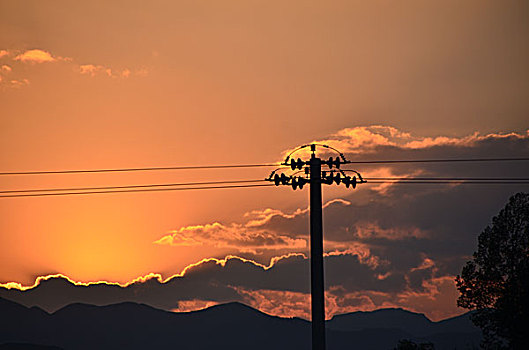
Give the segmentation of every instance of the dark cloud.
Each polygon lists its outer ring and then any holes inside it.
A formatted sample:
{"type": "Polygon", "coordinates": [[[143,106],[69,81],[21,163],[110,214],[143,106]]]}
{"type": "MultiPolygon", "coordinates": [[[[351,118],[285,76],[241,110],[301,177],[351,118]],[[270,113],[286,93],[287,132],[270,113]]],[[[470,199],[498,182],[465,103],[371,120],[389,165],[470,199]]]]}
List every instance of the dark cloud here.
{"type": "MultiPolygon", "coordinates": [[[[330,249],[338,244],[361,243],[375,256],[390,263],[395,270],[405,272],[419,265],[425,257],[433,259],[437,267],[436,275],[457,274],[462,264],[475,249],[477,236],[513,193],[529,189],[529,185],[495,185],[455,184],[377,185],[368,183],[345,195],[342,200],[335,200],[328,203],[324,211],[325,238],[329,244],[330,249]]],[[[471,135],[459,138],[453,137],[421,138],[390,127],[372,126],[345,129],[320,142],[330,144],[340,149],[349,150],[346,155],[348,159],[446,159],[512,157],[529,157],[529,134],[505,134],[471,135]]],[[[527,162],[511,161],[513,162],[437,163],[389,164],[376,166],[359,164],[354,167],[366,177],[412,176],[448,178],[493,178],[498,177],[527,178],[527,162]]],[[[291,214],[272,212],[255,227],[295,237],[307,237],[308,211],[301,210],[291,214]]]]}
{"type": "MultiPolygon", "coordinates": [[[[432,282],[438,278],[451,280],[475,249],[478,235],[514,192],[526,189],[528,185],[473,185],[451,184],[409,185],[404,184],[372,185],[367,184],[325,204],[324,218],[326,249],[330,254],[325,261],[327,286],[342,296],[341,302],[367,302],[362,296],[370,295],[369,302],[375,302],[382,294],[382,303],[406,291],[420,299],[420,293],[430,293],[432,282]]],[[[333,144],[342,149],[352,150],[346,156],[350,159],[402,159],[529,157],[529,136],[524,134],[508,134],[472,135],[461,138],[418,138],[387,126],[347,129],[322,142],[333,144]],[[366,152],[353,151],[357,146],[366,146],[366,152]]],[[[263,270],[256,266],[250,268],[239,260],[230,260],[222,271],[215,272],[217,282],[247,290],[271,290],[295,293],[308,293],[308,268],[306,259],[299,256],[279,261],[271,270],[263,270]]],[[[366,177],[387,176],[459,177],[528,177],[525,162],[513,162],[499,163],[396,164],[380,166],[356,166],[366,177]]],[[[308,239],[308,209],[302,208],[290,213],[269,209],[249,213],[247,222],[237,227],[247,232],[266,232],[269,237],[308,239]]],[[[297,250],[307,254],[307,247],[297,250]]],[[[264,298],[254,293],[255,298],[264,298]]]]}
{"type": "MultiPolygon", "coordinates": [[[[85,284],[78,284],[61,275],[41,280],[35,287],[22,291],[16,288],[0,288],[0,296],[29,306],[37,305],[47,310],[52,311],[74,302],[82,302],[100,305],[124,301],[134,301],[169,310],[177,308],[180,301],[193,300],[204,300],[220,302],[245,300],[245,294],[239,291],[258,291],[263,290],[306,294],[310,292],[309,259],[300,255],[292,255],[278,260],[270,268],[239,258],[233,257],[222,260],[206,260],[186,269],[183,275],[173,277],[164,282],[154,277],[138,281],[126,286],[114,285],[105,283],[85,284]]],[[[339,288],[348,292],[369,291],[388,293],[402,292],[408,288],[405,274],[388,270],[385,266],[373,267],[365,263],[357,255],[342,254],[325,257],[327,289],[339,288]],[[389,272],[389,276],[379,277],[389,272]]]]}

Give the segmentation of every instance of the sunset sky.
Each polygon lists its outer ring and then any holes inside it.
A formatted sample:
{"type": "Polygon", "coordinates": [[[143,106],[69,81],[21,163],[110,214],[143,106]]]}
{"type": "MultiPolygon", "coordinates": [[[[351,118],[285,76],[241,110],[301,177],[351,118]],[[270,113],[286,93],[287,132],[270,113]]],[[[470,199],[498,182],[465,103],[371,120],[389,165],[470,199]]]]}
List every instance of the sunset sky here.
{"type": "MultiPolygon", "coordinates": [[[[529,1],[383,1],[125,0],[57,1],[0,0],[0,172],[195,165],[276,163],[297,146],[316,141],[341,149],[349,159],[393,159],[529,157],[529,1]]],[[[274,315],[310,318],[308,246],[308,188],[298,192],[286,187],[18,198],[0,198],[0,296],[53,311],[71,302],[107,303],[132,300],[169,310],[190,310],[228,301],[240,301],[274,315]]],[[[363,184],[353,191],[338,186],[324,187],[324,235],[328,318],[337,313],[401,306],[437,320],[465,312],[456,307],[455,277],[476,248],[477,237],[514,193],[529,190],[529,186],[363,184]]],[[[2,190],[109,186],[200,181],[264,179],[274,168],[83,174],[0,176],[2,190]]],[[[527,162],[510,163],[359,165],[353,168],[366,176],[529,177],[527,162]]]]}

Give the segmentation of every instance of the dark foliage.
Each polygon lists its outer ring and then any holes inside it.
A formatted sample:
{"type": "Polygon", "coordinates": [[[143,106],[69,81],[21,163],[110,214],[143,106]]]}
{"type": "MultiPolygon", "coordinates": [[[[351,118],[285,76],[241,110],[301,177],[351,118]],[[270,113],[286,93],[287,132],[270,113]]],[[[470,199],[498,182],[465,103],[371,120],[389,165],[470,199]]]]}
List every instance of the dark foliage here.
{"type": "Polygon", "coordinates": [[[526,349],[529,342],[529,333],[526,328],[529,323],[529,193],[518,193],[510,198],[509,202],[492,221],[492,225],[488,226],[480,235],[478,239],[478,249],[464,267],[460,276],[456,278],[457,287],[461,294],[458,300],[458,305],[465,308],[477,310],[472,317],[472,322],[482,329],[484,338],[482,346],[487,349],[526,349]]]}

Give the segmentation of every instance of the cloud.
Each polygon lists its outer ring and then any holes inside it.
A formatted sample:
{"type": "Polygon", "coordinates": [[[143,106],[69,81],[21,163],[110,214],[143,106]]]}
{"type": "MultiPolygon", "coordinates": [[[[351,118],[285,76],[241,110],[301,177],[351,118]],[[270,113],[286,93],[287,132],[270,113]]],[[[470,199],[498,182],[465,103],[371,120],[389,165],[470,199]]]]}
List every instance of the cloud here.
{"type": "Polygon", "coordinates": [[[79,71],[81,74],[85,74],[89,75],[94,76],[96,72],[101,71],[104,69],[103,66],[98,66],[90,64],[85,64],[87,65],[80,65],[79,67],[79,71]]]}
{"type": "Polygon", "coordinates": [[[13,49],[7,50],[0,50],[0,58],[5,62],[12,62],[11,66],[7,64],[0,64],[0,83],[5,87],[12,87],[19,88],[28,85],[29,79],[28,75],[35,71],[43,63],[52,63],[66,65],[71,67],[73,71],[77,71],[81,74],[93,77],[97,75],[105,76],[111,78],[120,78],[125,79],[134,76],[141,77],[145,77],[149,74],[149,70],[144,67],[132,68],[128,67],[118,68],[112,68],[106,65],[89,63],[85,64],[79,64],[72,58],[55,55],[48,51],[41,49],[32,49],[24,51],[13,49]],[[33,66],[32,70],[19,69],[21,64],[26,64],[27,62],[33,66]],[[14,73],[15,79],[5,79],[7,73],[14,73]],[[19,72],[23,72],[24,76],[20,76],[19,72]]]}
{"type": "Polygon", "coordinates": [[[236,251],[243,252],[255,252],[258,250],[265,250],[269,249],[280,250],[284,249],[297,250],[306,248],[306,242],[304,239],[292,238],[284,235],[280,235],[262,230],[255,230],[242,225],[233,223],[228,226],[216,222],[212,224],[189,226],[180,228],[154,242],[156,244],[178,246],[188,246],[207,245],[220,248],[230,248],[236,251]]]}
{"type": "Polygon", "coordinates": [[[298,317],[306,319],[311,319],[310,294],[298,292],[273,290],[252,290],[241,288],[236,288],[237,292],[241,295],[243,302],[268,314],[277,316],[288,317],[298,317]]]}
{"type": "MultiPolygon", "coordinates": [[[[30,306],[37,305],[49,311],[53,311],[74,302],[80,302],[102,305],[125,301],[137,302],[168,310],[187,311],[203,308],[214,304],[232,301],[244,302],[265,312],[282,316],[309,317],[310,303],[309,260],[304,255],[288,255],[275,258],[266,266],[244,258],[232,256],[221,259],[209,258],[188,266],[180,273],[164,280],[159,274],[151,274],[140,277],[126,284],[109,283],[103,281],[84,283],[74,281],[63,275],[55,275],[38,278],[33,286],[24,287],[16,283],[0,284],[0,296],[30,306]]],[[[357,256],[345,253],[325,257],[327,276],[327,291],[326,296],[328,317],[340,313],[358,310],[370,310],[380,307],[405,305],[412,308],[414,300],[421,300],[427,310],[428,303],[438,302],[440,280],[444,283],[449,280],[426,277],[421,281],[421,288],[414,288],[404,276],[379,278],[378,273],[383,270],[363,264],[357,256]]]]}
{"type": "MultiPolygon", "coordinates": [[[[397,179],[382,186],[378,184],[364,184],[353,190],[333,191],[341,197],[329,200],[324,206],[324,245],[326,252],[355,250],[361,258],[374,264],[387,264],[390,270],[379,274],[395,277],[399,275],[418,274],[414,269],[427,259],[435,263],[434,277],[459,274],[462,265],[474,251],[477,236],[514,191],[528,189],[528,185],[416,184],[412,185],[402,184],[397,179]]],[[[327,139],[342,142],[346,150],[362,144],[371,146],[361,154],[357,149],[345,154],[348,159],[365,159],[367,153],[371,159],[406,159],[524,157],[529,157],[529,133],[491,133],[484,135],[476,133],[461,137],[441,137],[428,139],[390,127],[372,126],[345,129],[332,135],[327,139]],[[351,140],[352,135],[361,135],[361,140],[351,140]],[[422,141],[421,145],[409,143],[422,141]]],[[[255,251],[267,249],[271,255],[274,251],[274,244],[264,245],[256,239],[261,234],[286,242],[290,239],[308,241],[309,221],[309,212],[307,207],[287,212],[272,207],[246,213],[242,223],[226,223],[216,227],[201,227],[188,232],[176,230],[168,243],[184,245],[190,242],[197,244],[222,245],[238,253],[251,251],[243,249],[245,240],[251,241],[255,238],[254,243],[248,245],[255,251]]],[[[525,162],[476,163],[429,163],[370,165],[348,165],[363,173],[365,178],[418,176],[427,177],[527,177],[525,162]]],[[[292,244],[290,250],[308,254],[307,246],[292,244]]]]}
{"type": "Polygon", "coordinates": [[[30,84],[29,80],[28,79],[24,79],[18,80],[14,79],[7,81],[8,85],[14,88],[21,88],[30,84]]]}
{"type": "MultiPolygon", "coordinates": [[[[94,76],[97,74],[103,74],[109,77],[115,77],[122,76],[122,75],[114,73],[113,73],[112,69],[101,65],[85,64],[87,65],[80,65],[79,68],[79,72],[82,74],[87,75],[94,76]]],[[[130,73],[126,75],[127,77],[130,73]]],[[[129,72],[131,71],[126,70],[129,72]]]]}
{"type": "MultiPolygon", "coordinates": [[[[345,152],[354,154],[363,153],[374,148],[381,146],[397,146],[403,142],[407,142],[412,139],[411,134],[399,130],[393,127],[378,125],[372,125],[370,126],[360,126],[349,128],[344,128],[324,139],[314,140],[310,143],[325,144],[345,152]]],[[[309,155],[309,150],[306,149],[298,154],[309,155]]],[[[285,156],[296,149],[289,149],[284,152],[285,156]]]]}
{"type": "MultiPolygon", "coordinates": [[[[491,133],[482,135],[477,132],[461,137],[449,137],[445,136],[429,137],[414,135],[410,132],[406,132],[390,126],[376,125],[360,126],[342,129],[326,138],[314,140],[311,143],[326,144],[335,148],[350,156],[351,159],[357,158],[362,155],[366,155],[373,156],[388,150],[390,155],[395,152],[402,152],[418,150],[428,150],[445,146],[454,150],[462,148],[472,149],[475,148],[479,149],[481,144],[492,142],[504,139],[527,139],[527,135],[520,134],[512,132],[506,133],[491,133]]],[[[306,149],[296,154],[308,156],[310,150],[306,149]]],[[[296,149],[289,149],[284,152],[285,156],[296,149]]]]}
{"type": "Polygon", "coordinates": [[[78,70],[82,75],[87,75],[93,77],[97,75],[102,75],[113,78],[128,78],[133,75],[136,76],[144,77],[148,75],[148,70],[144,68],[138,69],[134,71],[128,68],[126,68],[119,70],[113,69],[109,67],[102,65],[86,64],[82,64],[84,65],[79,65],[78,70]]]}
{"type": "Polygon", "coordinates": [[[59,60],[68,60],[70,59],[59,57],[55,57],[49,52],[44,50],[38,49],[30,49],[32,50],[27,50],[20,54],[15,57],[14,60],[17,61],[32,63],[38,63],[55,62],[59,60]]]}
{"type": "MultiPolygon", "coordinates": [[[[343,191],[340,198],[331,199],[324,204],[324,240],[326,271],[329,295],[336,310],[370,309],[386,306],[406,306],[410,309],[415,302],[437,317],[456,312],[455,301],[457,296],[453,284],[453,277],[475,249],[476,237],[514,191],[523,189],[524,185],[514,187],[452,184],[414,185],[402,185],[396,180],[383,188],[368,184],[360,186],[354,191],[343,191]]],[[[345,154],[348,159],[361,159],[367,155],[373,159],[479,158],[529,156],[529,133],[493,133],[482,135],[476,133],[461,137],[446,137],[424,138],[390,127],[374,126],[344,129],[330,137],[350,151],[345,154]],[[360,152],[358,146],[368,147],[360,152]]],[[[308,240],[309,208],[301,208],[288,212],[272,208],[247,212],[242,223],[202,225],[179,229],[169,236],[173,244],[218,244],[242,253],[245,240],[252,242],[249,246],[257,250],[261,242],[253,239],[255,234],[264,232],[269,237],[279,237],[286,242],[288,238],[308,240]]],[[[497,164],[481,163],[416,164],[356,165],[365,177],[408,177],[412,176],[435,177],[526,177],[525,163],[513,162],[497,164]]],[[[298,258],[283,261],[267,274],[279,281],[276,286],[239,282],[231,284],[252,305],[262,304],[269,312],[306,315],[306,311],[297,308],[298,301],[306,297],[308,290],[298,287],[304,283],[299,280],[291,284],[286,276],[295,276],[303,271],[306,261],[298,258]],[[265,304],[264,300],[284,300],[265,304]]],[[[308,257],[308,248],[297,250],[308,257]]],[[[272,244],[268,246],[271,254],[274,248],[272,244]]],[[[256,277],[244,275],[249,280],[256,277]]]]}
{"type": "Polygon", "coordinates": [[[176,312],[185,312],[201,310],[207,308],[214,306],[219,304],[219,303],[215,301],[207,300],[193,299],[195,300],[187,300],[179,301],[177,307],[171,310],[171,311],[176,312]]]}
{"type": "MultiPolygon", "coordinates": [[[[16,88],[24,86],[29,84],[29,79],[24,79],[16,80],[18,79],[13,79],[10,73],[12,72],[12,67],[6,64],[2,64],[0,67],[0,87],[6,87],[16,88]]],[[[7,55],[7,51],[3,50],[0,50],[0,57],[7,55]]]]}
{"type": "MultiPolygon", "coordinates": [[[[234,256],[228,256],[223,259],[209,258],[187,266],[183,271],[164,280],[160,274],[149,274],[124,284],[112,283],[103,281],[89,282],[76,282],[61,274],[39,277],[32,286],[23,286],[18,283],[10,283],[0,284],[0,296],[27,305],[38,305],[49,311],[55,310],[74,302],[83,302],[102,305],[128,300],[148,304],[162,309],[171,310],[178,307],[180,301],[207,300],[218,302],[241,300],[239,295],[232,286],[248,284],[252,289],[257,285],[266,285],[272,280],[263,277],[273,271],[275,266],[282,265],[284,260],[306,259],[295,255],[286,255],[271,260],[268,266],[246,259],[234,256]]],[[[285,279],[280,279],[274,283],[280,283],[285,279]]]]}
{"type": "MultiPolygon", "coordinates": [[[[248,221],[245,223],[245,227],[257,230],[266,230],[277,233],[285,233],[291,236],[297,237],[302,236],[308,236],[309,208],[300,208],[290,213],[286,213],[276,209],[267,208],[263,210],[255,210],[245,214],[248,221]]],[[[351,204],[349,201],[338,198],[329,201],[323,204],[323,209],[327,209],[337,207],[347,206],[351,204]]]]}

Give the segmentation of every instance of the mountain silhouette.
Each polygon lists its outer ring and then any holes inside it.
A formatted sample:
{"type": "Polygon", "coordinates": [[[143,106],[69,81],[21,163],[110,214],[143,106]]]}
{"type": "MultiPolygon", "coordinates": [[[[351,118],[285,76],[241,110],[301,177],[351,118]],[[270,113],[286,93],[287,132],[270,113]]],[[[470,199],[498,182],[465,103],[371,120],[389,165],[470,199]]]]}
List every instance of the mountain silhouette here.
{"type": "Polygon", "coordinates": [[[373,328],[392,329],[400,329],[411,334],[423,334],[427,333],[433,323],[424,314],[415,313],[401,309],[392,308],[376,310],[371,312],[356,312],[334,316],[327,324],[327,327],[334,330],[347,331],[354,331],[373,328]]]}
{"type": "MultiPolygon", "coordinates": [[[[53,313],[48,313],[37,307],[31,308],[0,298],[0,344],[36,346],[55,346],[64,350],[91,349],[164,349],[168,348],[179,349],[310,349],[311,330],[309,321],[297,318],[284,318],[268,315],[238,302],[219,305],[198,311],[178,313],[161,310],[142,304],[128,302],[103,306],[97,306],[78,303],[69,305],[53,313]]],[[[432,322],[423,315],[399,309],[383,309],[372,312],[359,312],[336,316],[327,322],[328,334],[328,349],[392,349],[400,339],[405,338],[423,342],[433,341],[438,349],[467,349],[478,345],[481,339],[481,332],[468,321],[468,314],[439,322],[432,322]]],[[[36,347],[26,349],[42,349],[36,347]]]]}
{"type": "Polygon", "coordinates": [[[469,318],[469,313],[437,322],[433,322],[424,315],[399,308],[386,308],[368,312],[356,312],[345,314],[337,315],[327,322],[327,328],[334,330],[345,331],[352,331],[375,328],[378,329],[399,329],[416,336],[423,337],[432,335],[438,333],[447,333],[467,331],[471,332],[476,330],[469,318]]]}

